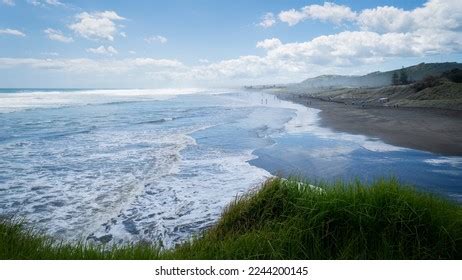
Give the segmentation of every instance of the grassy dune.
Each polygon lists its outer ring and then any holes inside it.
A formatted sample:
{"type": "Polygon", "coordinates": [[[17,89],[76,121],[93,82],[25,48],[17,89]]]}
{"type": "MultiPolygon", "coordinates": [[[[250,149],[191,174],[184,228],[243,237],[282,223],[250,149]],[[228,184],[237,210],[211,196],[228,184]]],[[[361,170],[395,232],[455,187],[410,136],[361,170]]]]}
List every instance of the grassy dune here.
{"type": "Polygon", "coordinates": [[[115,248],[92,247],[84,244],[78,245],[70,245],[59,243],[26,228],[19,223],[4,221],[0,223],[0,259],[462,259],[462,207],[452,202],[427,194],[420,193],[393,180],[379,181],[369,186],[359,183],[326,185],[322,185],[323,191],[310,188],[307,184],[299,185],[296,181],[273,179],[266,182],[261,188],[238,199],[227,208],[216,225],[193,240],[170,250],[159,250],[155,246],[144,244],[115,248]]]}

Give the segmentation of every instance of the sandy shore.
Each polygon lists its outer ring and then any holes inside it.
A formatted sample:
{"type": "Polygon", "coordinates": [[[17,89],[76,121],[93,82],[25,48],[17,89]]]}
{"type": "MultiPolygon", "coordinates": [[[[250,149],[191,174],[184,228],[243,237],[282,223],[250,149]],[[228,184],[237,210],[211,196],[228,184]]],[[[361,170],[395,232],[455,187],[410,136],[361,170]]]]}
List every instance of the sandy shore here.
{"type": "Polygon", "coordinates": [[[379,138],[386,143],[397,146],[432,152],[438,154],[449,156],[462,156],[462,111],[444,110],[439,109],[371,107],[361,108],[360,106],[348,105],[334,102],[324,101],[306,96],[296,94],[284,93],[277,93],[277,97],[322,110],[320,114],[321,118],[321,125],[339,131],[354,134],[359,134],[379,138]]]}

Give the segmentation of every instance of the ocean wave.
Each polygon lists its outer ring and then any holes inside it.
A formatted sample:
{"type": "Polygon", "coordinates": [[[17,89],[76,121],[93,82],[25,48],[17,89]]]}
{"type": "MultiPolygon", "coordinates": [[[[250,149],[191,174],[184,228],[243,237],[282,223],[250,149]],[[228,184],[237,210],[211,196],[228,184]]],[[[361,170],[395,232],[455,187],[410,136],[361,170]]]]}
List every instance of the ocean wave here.
{"type": "Polygon", "coordinates": [[[462,157],[439,157],[441,158],[432,159],[428,159],[424,161],[425,163],[436,166],[443,166],[447,165],[451,166],[455,168],[460,167],[462,167],[462,157]]]}
{"type": "Polygon", "coordinates": [[[160,124],[177,119],[176,117],[167,117],[163,118],[154,120],[150,120],[146,121],[138,122],[135,124],[160,124]]]}
{"type": "Polygon", "coordinates": [[[8,113],[32,109],[55,108],[60,108],[68,106],[77,106],[97,104],[119,104],[127,102],[133,102],[151,100],[166,100],[180,95],[201,93],[206,94],[211,93],[208,90],[195,88],[188,88],[186,89],[143,89],[121,90],[80,90],[72,91],[66,90],[58,91],[36,91],[4,93],[0,94],[0,113],[8,113]]]}
{"type": "Polygon", "coordinates": [[[100,228],[89,235],[89,240],[100,241],[102,237],[109,237],[111,242],[115,244],[143,240],[149,240],[157,242],[167,248],[186,240],[210,226],[217,220],[224,207],[238,195],[247,192],[251,186],[256,186],[271,175],[262,169],[250,165],[248,161],[255,158],[249,150],[237,153],[227,153],[217,150],[209,150],[204,154],[189,155],[186,159],[184,155],[179,163],[178,173],[165,176],[145,186],[143,192],[115,218],[109,220],[102,224],[100,228]]]}

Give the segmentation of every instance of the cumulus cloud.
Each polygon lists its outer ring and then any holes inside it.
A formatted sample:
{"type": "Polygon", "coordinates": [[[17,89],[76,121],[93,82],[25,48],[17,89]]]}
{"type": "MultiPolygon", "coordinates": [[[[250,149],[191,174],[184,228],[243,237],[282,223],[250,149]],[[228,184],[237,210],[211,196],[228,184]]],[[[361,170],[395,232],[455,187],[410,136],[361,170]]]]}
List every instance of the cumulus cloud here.
{"type": "Polygon", "coordinates": [[[266,13],[261,19],[260,23],[258,25],[264,28],[268,28],[272,26],[276,23],[276,20],[273,13],[266,13]]]}
{"type": "Polygon", "coordinates": [[[367,9],[362,11],[358,16],[357,21],[361,29],[365,30],[374,31],[382,33],[389,32],[401,32],[406,31],[415,23],[411,16],[411,12],[401,9],[393,7],[387,6],[383,7],[379,7],[372,9],[367,9]]]}
{"type": "Polygon", "coordinates": [[[205,79],[212,80],[237,79],[244,81],[256,82],[254,79],[273,77],[279,81],[295,79],[293,77],[306,77],[307,73],[311,75],[323,73],[327,71],[335,72],[344,69],[357,70],[364,66],[383,62],[388,59],[407,57],[421,57],[438,53],[453,53],[462,51],[462,36],[458,33],[449,30],[437,32],[430,32],[424,29],[413,32],[401,33],[397,32],[381,33],[365,30],[345,31],[335,34],[316,37],[309,41],[297,43],[284,43],[276,37],[257,42],[256,47],[264,49],[266,53],[262,56],[242,56],[237,58],[201,66],[192,67],[183,78],[205,79]]]}
{"type": "Polygon", "coordinates": [[[350,7],[329,2],[325,2],[322,6],[320,5],[310,5],[306,6],[299,10],[292,9],[290,10],[280,12],[278,16],[281,21],[287,23],[291,26],[295,25],[302,21],[310,19],[319,20],[339,24],[345,21],[350,21],[356,19],[356,13],[352,11],[350,7]]]}
{"type": "Polygon", "coordinates": [[[380,33],[395,32],[413,32],[419,30],[446,30],[459,31],[462,26],[462,6],[458,0],[432,0],[425,3],[423,7],[419,7],[411,11],[407,11],[393,7],[387,6],[363,10],[357,18],[357,22],[361,29],[380,33]]]}
{"type": "Polygon", "coordinates": [[[289,24],[289,26],[293,26],[306,19],[305,15],[300,11],[294,10],[296,9],[290,9],[292,10],[282,11],[278,16],[281,21],[289,24]]]}
{"type": "MultiPolygon", "coordinates": [[[[246,55],[211,63],[203,59],[193,66],[187,66],[176,60],[145,58],[137,58],[117,59],[113,56],[97,59],[28,59],[0,58],[0,68],[15,67],[28,67],[36,69],[56,69],[62,72],[83,73],[98,73],[102,75],[109,73],[121,73],[139,77],[146,75],[150,77],[160,77],[177,82],[186,82],[193,83],[202,81],[206,84],[215,82],[220,84],[224,82],[240,84],[247,83],[296,81],[309,76],[330,73],[356,73],[374,64],[396,58],[411,57],[423,57],[434,54],[442,53],[446,54],[462,52],[462,9],[456,0],[430,0],[422,6],[411,10],[405,10],[389,6],[377,7],[356,12],[345,8],[318,14],[315,19],[324,20],[337,24],[349,21],[354,24],[341,25],[342,30],[335,34],[319,36],[303,42],[284,42],[278,38],[270,38],[257,42],[255,46],[264,53],[260,55],[246,55]],[[341,15],[334,19],[333,14],[341,15]]],[[[110,55],[114,54],[108,47],[100,46],[91,52],[110,55]]],[[[305,14],[312,14],[303,10],[295,11],[306,13],[297,21],[292,19],[292,23],[307,19],[305,14]]],[[[160,34],[147,41],[161,43],[160,34]]],[[[334,4],[325,4],[318,7],[334,7],[334,4]]]]}
{"type": "Polygon", "coordinates": [[[234,59],[224,60],[211,64],[195,66],[182,73],[176,73],[176,78],[198,80],[238,80],[242,82],[248,81],[253,83],[259,79],[270,81],[290,81],[294,79],[305,77],[307,73],[314,74],[331,69],[337,69],[341,67],[358,67],[362,64],[380,61],[383,58],[370,55],[382,51],[383,55],[390,56],[403,52],[402,42],[408,40],[399,36],[382,37],[377,33],[362,31],[341,33],[336,35],[318,37],[310,41],[302,43],[283,43],[277,38],[268,39],[257,43],[257,47],[266,50],[265,56],[242,56],[234,59]],[[343,44],[347,41],[348,45],[343,44]]]}
{"type": "Polygon", "coordinates": [[[168,39],[166,37],[159,35],[155,35],[157,36],[153,36],[143,39],[148,43],[159,43],[163,44],[167,43],[168,39]]]}
{"type": "Polygon", "coordinates": [[[447,29],[456,30],[462,26],[462,6],[458,0],[429,0],[422,6],[409,11],[391,6],[381,6],[360,11],[353,11],[350,7],[343,5],[338,5],[330,2],[326,2],[322,5],[312,5],[306,6],[298,10],[293,9],[280,12],[278,16],[280,20],[292,26],[306,20],[318,20],[330,22],[337,24],[344,22],[352,22],[356,24],[363,30],[381,33],[394,32],[409,32],[421,29],[447,29]]]}
{"type": "Polygon", "coordinates": [[[320,65],[336,65],[345,66],[376,61],[381,61],[393,57],[420,57],[440,53],[456,53],[462,51],[462,5],[456,0],[430,0],[420,7],[409,11],[390,6],[383,6],[356,12],[345,6],[341,6],[327,2],[322,6],[318,5],[307,6],[299,10],[292,10],[281,12],[278,17],[292,26],[305,19],[316,19],[339,23],[343,21],[349,21],[355,23],[352,30],[346,30],[339,33],[327,36],[320,36],[307,42],[282,44],[277,38],[268,39],[257,43],[257,47],[267,49],[267,58],[289,60],[299,60],[320,65]]]}
{"type": "Polygon", "coordinates": [[[409,11],[387,6],[356,12],[345,6],[340,6],[330,3],[326,3],[322,6],[312,5],[294,13],[290,17],[286,14],[282,16],[290,25],[309,18],[329,21],[337,24],[347,20],[355,24],[343,27],[347,29],[335,34],[319,36],[305,42],[285,43],[277,38],[266,39],[256,43],[256,47],[264,50],[265,54],[261,56],[243,56],[233,59],[220,61],[215,63],[193,67],[187,71],[187,75],[196,79],[239,79],[243,80],[269,77],[273,77],[280,81],[288,77],[299,77],[329,71],[351,72],[371,64],[380,63],[390,59],[408,57],[424,57],[430,55],[442,53],[462,53],[462,6],[454,0],[430,0],[421,7],[409,11]]]}
{"type": "Polygon", "coordinates": [[[273,39],[266,39],[257,43],[256,47],[258,48],[269,49],[273,49],[278,47],[282,45],[281,41],[280,40],[276,38],[271,38],[273,39]]]}
{"type": "Polygon", "coordinates": [[[103,12],[99,12],[89,13],[85,12],[75,15],[76,22],[70,25],[69,24],[69,28],[82,37],[89,39],[103,39],[107,40],[112,41],[114,40],[114,36],[117,32],[117,26],[115,22],[123,20],[125,19],[113,11],[105,11],[103,12]]]}
{"type": "Polygon", "coordinates": [[[2,3],[5,5],[9,6],[13,6],[15,5],[15,1],[13,0],[2,0],[2,3]]]}
{"type": "Polygon", "coordinates": [[[24,33],[18,30],[12,29],[6,28],[8,29],[0,29],[0,35],[4,34],[5,35],[10,35],[23,37],[27,36],[24,33]]]}
{"type": "Polygon", "coordinates": [[[47,28],[49,29],[44,30],[44,32],[50,40],[58,41],[61,42],[66,43],[70,43],[74,41],[72,37],[68,37],[64,36],[60,30],[56,30],[51,28],[47,28]]]}
{"type": "Polygon", "coordinates": [[[111,56],[117,54],[118,54],[118,52],[114,47],[110,46],[106,47],[101,45],[102,46],[100,46],[96,48],[90,48],[86,49],[87,52],[95,54],[109,55],[111,56]]]}
{"type": "Polygon", "coordinates": [[[265,46],[267,50],[266,60],[293,63],[302,62],[306,65],[310,64],[340,66],[349,66],[374,60],[379,61],[385,57],[405,55],[416,55],[426,51],[425,49],[413,48],[409,48],[407,43],[414,39],[408,35],[396,33],[381,35],[373,32],[363,31],[346,31],[336,34],[317,37],[310,41],[299,43],[292,43],[282,44],[279,40],[278,44],[269,44],[265,41],[257,43],[257,46],[265,46]]]}

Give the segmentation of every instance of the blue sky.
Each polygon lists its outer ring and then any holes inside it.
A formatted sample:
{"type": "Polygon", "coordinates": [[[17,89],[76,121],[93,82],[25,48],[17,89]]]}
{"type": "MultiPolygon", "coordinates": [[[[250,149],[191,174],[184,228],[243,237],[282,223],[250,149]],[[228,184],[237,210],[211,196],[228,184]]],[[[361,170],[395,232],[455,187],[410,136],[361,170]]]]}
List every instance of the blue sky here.
{"type": "Polygon", "coordinates": [[[226,86],[272,82],[292,82],[323,74],[361,74],[378,70],[382,71],[422,62],[460,61],[462,49],[462,10],[456,0],[402,1],[340,1],[330,2],[318,1],[256,0],[215,1],[209,0],[123,1],[7,0],[0,0],[0,87],[142,87],[226,86]]]}

